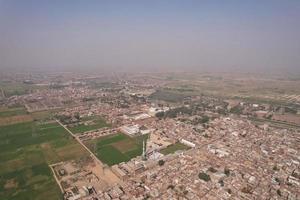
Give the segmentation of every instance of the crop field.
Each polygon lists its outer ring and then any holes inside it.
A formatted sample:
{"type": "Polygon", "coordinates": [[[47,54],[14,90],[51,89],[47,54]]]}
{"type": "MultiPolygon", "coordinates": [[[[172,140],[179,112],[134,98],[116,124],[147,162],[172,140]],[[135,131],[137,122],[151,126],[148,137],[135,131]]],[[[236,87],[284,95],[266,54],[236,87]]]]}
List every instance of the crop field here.
{"type": "Polygon", "coordinates": [[[126,135],[119,133],[119,134],[107,136],[93,140],[89,141],[87,141],[87,145],[95,154],[101,161],[111,166],[122,162],[126,162],[133,158],[138,156],[142,154],[142,149],[143,139],[148,136],[141,136],[134,138],[132,138],[126,135]]]}
{"type": "Polygon", "coordinates": [[[26,84],[19,82],[1,82],[0,80],[0,88],[3,92],[6,97],[8,97],[16,95],[21,95],[30,93],[30,92],[35,90],[38,89],[46,88],[46,86],[39,86],[31,84],[26,84]]]}
{"type": "Polygon", "coordinates": [[[21,200],[47,199],[52,200],[61,199],[61,193],[53,177],[50,169],[47,165],[70,159],[76,159],[88,154],[61,126],[55,122],[42,123],[30,121],[32,122],[25,122],[12,125],[1,126],[0,129],[0,185],[0,199],[21,200]]]}
{"type": "MultiPolygon", "coordinates": [[[[168,93],[177,91],[186,94],[202,95],[201,94],[225,98],[234,98],[259,102],[276,103],[300,103],[300,87],[298,86],[300,82],[299,78],[285,77],[251,74],[236,74],[232,73],[228,74],[224,73],[220,74],[200,73],[195,73],[193,74],[188,73],[184,74],[175,74],[170,78],[165,78],[168,82],[161,91],[154,93],[151,98],[168,101],[169,99],[168,93]]],[[[176,97],[176,95],[171,94],[177,101],[181,99],[176,97]]]]}
{"type": "Polygon", "coordinates": [[[25,115],[20,115],[5,117],[0,117],[0,126],[10,125],[19,123],[28,122],[29,122],[33,121],[33,119],[31,115],[27,115],[27,114],[25,115]]]}
{"type": "Polygon", "coordinates": [[[33,119],[41,121],[41,120],[46,121],[52,118],[52,116],[60,109],[52,109],[54,110],[39,111],[35,112],[31,112],[30,115],[31,115],[33,119]]]}
{"type": "Polygon", "coordinates": [[[179,150],[185,150],[189,149],[189,147],[181,143],[177,142],[177,143],[171,145],[166,148],[161,150],[160,153],[165,154],[163,155],[171,154],[179,150]]]}
{"type": "Polygon", "coordinates": [[[105,127],[109,127],[110,125],[111,124],[107,124],[105,120],[99,117],[95,117],[91,118],[92,117],[88,117],[83,119],[82,120],[83,124],[73,125],[69,125],[68,127],[72,132],[76,134],[77,133],[82,133],[84,132],[93,130],[98,129],[105,127]]]}
{"type": "Polygon", "coordinates": [[[23,115],[27,114],[27,112],[25,108],[23,107],[18,107],[16,108],[10,108],[12,109],[7,108],[0,110],[0,117],[9,117],[19,115],[23,115]]]}
{"type": "Polygon", "coordinates": [[[164,90],[159,90],[155,92],[150,95],[150,99],[156,100],[160,100],[170,102],[178,102],[183,101],[185,97],[189,96],[186,92],[178,90],[162,89],[164,90]]]}
{"type": "Polygon", "coordinates": [[[43,111],[28,113],[24,107],[16,107],[12,108],[1,108],[0,111],[0,126],[10,125],[19,123],[30,122],[35,120],[42,121],[40,120],[46,121],[50,119],[53,114],[56,110],[44,111],[43,111]]]}

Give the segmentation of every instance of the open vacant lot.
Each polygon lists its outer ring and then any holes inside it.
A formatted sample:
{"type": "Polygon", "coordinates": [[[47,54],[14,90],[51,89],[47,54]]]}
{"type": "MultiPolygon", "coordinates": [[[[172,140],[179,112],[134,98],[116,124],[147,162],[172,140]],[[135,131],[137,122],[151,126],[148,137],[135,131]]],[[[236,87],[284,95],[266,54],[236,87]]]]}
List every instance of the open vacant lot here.
{"type": "Polygon", "coordinates": [[[179,150],[184,150],[189,149],[189,147],[181,143],[177,142],[177,143],[170,145],[166,148],[161,150],[160,153],[165,154],[163,155],[171,154],[179,150]]]}
{"type": "Polygon", "coordinates": [[[129,160],[142,154],[142,148],[143,138],[147,137],[145,136],[141,136],[134,138],[132,138],[126,135],[119,133],[119,134],[107,136],[93,140],[89,141],[87,141],[87,145],[96,155],[99,159],[110,166],[116,164],[123,162],[129,161],[129,160]]]}
{"type": "Polygon", "coordinates": [[[31,121],[12,125],[2,126],[0,128],[0,161],[0,199],[32,200],[35,199],[47,199],[52,200],[61,199],[61,193],[52,176],[52,174],[48,165],[57,162],[66,160],[79,158],[86,154],[85,150],[72,138],[66,133],[64,129],[55,122],[42,123],[31,121]]]}

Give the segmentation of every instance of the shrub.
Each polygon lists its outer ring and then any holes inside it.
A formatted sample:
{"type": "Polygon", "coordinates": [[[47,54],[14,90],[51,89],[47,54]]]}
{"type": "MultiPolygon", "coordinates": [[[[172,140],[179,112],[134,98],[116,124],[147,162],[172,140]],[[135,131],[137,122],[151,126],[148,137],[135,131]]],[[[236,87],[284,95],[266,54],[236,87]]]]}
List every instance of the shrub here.
{"type": "Polygon", "coordinates": [[[280,190],[279,189],[276,191],[279,196],[281,196],[282,195],[280,190]]]}

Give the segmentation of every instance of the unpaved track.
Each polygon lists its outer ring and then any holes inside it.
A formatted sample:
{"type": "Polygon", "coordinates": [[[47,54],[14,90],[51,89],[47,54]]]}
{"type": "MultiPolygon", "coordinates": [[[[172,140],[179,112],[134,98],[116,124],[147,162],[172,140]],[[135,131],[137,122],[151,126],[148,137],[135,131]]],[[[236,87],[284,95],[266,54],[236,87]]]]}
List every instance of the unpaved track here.
{"type": "Polygon", "coordinates": [[[121,181],[111,170],[109,167],[104,165],[94,154],[89,148],[87,148],[85,144],[74,134],[64,125],[58,120],[56,118],[56,122],[60,124],[72,137],[76,139],[78,143],[82,145],[90,154],[92,158],[96,161],[99,167],[96,167],[95,172],[101,179],[105,181],[109,184],[117,183],[121,181]]]}

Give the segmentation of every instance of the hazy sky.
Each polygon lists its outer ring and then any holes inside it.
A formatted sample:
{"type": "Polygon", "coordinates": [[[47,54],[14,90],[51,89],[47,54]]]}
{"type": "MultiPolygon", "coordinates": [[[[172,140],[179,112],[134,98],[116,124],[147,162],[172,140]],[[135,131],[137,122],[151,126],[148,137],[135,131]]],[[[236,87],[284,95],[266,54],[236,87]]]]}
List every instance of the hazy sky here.
{"type": "Polygon", "coordinates": [[[233,69],[289,70],[287,71],[300,70],[300,0],[218,0],[209,0],[205,1],[197,0],[151,0],[147,1],[115,0],[100,1],[84,0],[80,1],[74,0],[0,0],[0,69],[11,68],[24,69],[99,69],[127,69],[156,70],[160,68],[171,70],[216,69],[222,70],[233,69]]]}

